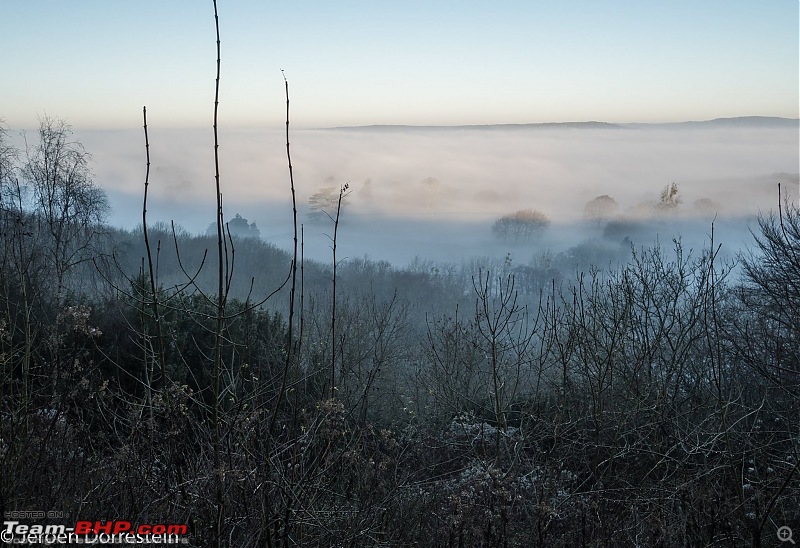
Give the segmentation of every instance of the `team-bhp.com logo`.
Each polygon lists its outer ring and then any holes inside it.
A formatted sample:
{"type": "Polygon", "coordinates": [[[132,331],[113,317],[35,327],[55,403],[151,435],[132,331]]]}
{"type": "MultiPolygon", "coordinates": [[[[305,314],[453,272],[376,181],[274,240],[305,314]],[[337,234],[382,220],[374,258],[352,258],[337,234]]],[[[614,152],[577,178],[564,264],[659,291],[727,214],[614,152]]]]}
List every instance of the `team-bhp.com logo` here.
{"type": "Polygon", "coordinates": [[[186,524],[141,524],[135,526],[128,521],[77,521],[73,528],[62,525],[23,524],[18,521],[4,521],[3,529],[0,535],[2,542],[13,544],[139,544],[175,544],[188,543],[187,534],[188,529],[186,524]]]}

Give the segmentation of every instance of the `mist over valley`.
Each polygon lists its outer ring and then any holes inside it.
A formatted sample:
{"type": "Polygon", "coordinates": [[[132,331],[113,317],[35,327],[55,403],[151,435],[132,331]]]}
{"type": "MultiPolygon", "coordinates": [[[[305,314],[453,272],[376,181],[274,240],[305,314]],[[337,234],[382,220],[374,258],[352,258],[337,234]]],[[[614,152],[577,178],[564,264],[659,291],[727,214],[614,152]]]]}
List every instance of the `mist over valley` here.
{"type": "MultiPolygon", "coordinates": [[[[459,262],[482,256],[503,257],[510,253],[522,263],[545,251],[559,252],[591,238],[608,245],[632,242],[641,246],[680,237],[693,247],[703,246],[714,220],[717,239],[731,255],[749,242],[749,229],[758,214],[778,207],[778,182],[791,201],[798,195],[798,120],[766,118],[741,118],[700,123],[620,125],[572,124],[454,127],[373,127],[291,131],[290,137],[300,221],[304,226],[307,259],[329,261],[332,220],[309,209],[309,198],[318,193],[334,193],[347,182],[350,189],[340,216],[340,257],[386,260],[403,267],[416,257],[439,262],[459,262]],[[540,210],[552,221],[545,231],[525,241],[505,242],[491,233],[492,223],[502,216],[524,209],[540,210]],[[618,207],[600,221],[586,220],[585,204],[604,194],[614,199],[618,207]],[[674,183],[679,187],[679,207],[665,214],[655,207],[662,189],[674,183]]],[[[286,250],[291,246],[291,207],[283,130],[222,130],[220,151],[221,175],[227,218],[238,214],[258,225],[262,239],[286,250]]],[[[203,234],[214,218],[213,160],[209,130],[161,130],[151,122],[151,178],[150,219],[175,222],[191,233],[203,234]]],[[[93,156],[95,175],[111,198],[111,224],[129,229],[141,222],[140,204],[144,169],[141,131],[79,132],[79,136],[93,156]]]]}

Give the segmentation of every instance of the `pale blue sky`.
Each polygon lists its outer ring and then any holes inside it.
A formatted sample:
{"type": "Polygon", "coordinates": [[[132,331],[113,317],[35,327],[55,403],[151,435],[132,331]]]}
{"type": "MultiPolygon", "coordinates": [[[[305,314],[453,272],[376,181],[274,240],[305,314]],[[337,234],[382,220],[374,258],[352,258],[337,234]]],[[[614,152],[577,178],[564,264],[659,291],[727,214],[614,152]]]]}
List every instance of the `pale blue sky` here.
{"type": "MultiPolygon", "coordinates": [[[[284,115],[282,67],[289,77],[294,127],[376,124],[471,124],[587,120],[652,122],[750,115],[798,117],[798,0],[782,0],[490,1],[292,1],[220,0],[222,55],[221,122],[229,126],[280,126],[284,115]]],[[[160,126],[210,126],[212,112],[215,48],[211,0],[5,0],[0,4],[2,67],[0,82],[0,116],[10,128],[36,127],[36,117],[44,112],[67,119],[77,128],[140,127],[142,106],[147,104],[149,121],[160,126]]]]}

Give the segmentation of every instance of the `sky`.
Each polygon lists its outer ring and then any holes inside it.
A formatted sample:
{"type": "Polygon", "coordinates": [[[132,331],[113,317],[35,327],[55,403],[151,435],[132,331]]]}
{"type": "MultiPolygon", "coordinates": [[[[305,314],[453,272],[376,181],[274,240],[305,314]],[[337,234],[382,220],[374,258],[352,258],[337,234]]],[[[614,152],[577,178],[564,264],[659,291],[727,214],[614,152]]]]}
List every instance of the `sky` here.
{"type": "MultiPolygon", "coordinates": [[[[664,122],[753,115],[798,118],[798,0],[720,0],[510,1],[303,1],[219,0],[222,65],[220,123],[230,127],[280,127],[286,118],[282,68],[289,79],[293,126],[299,128],[379,124],[446,125],[598,120],[617,122],[664,122]]],[[[41,114],[64,118],[76,128],[105,129],[141,127],[141,107],[147,105],[150,125],[169,128],[210,127],[212,119],[216,52],[212,1],[193,0],[80,0],[5,0],[0,8],[4,24],[0,39],[3,73],[0,83],[0,116],[9,128],[35,128],[41,114]]]]}

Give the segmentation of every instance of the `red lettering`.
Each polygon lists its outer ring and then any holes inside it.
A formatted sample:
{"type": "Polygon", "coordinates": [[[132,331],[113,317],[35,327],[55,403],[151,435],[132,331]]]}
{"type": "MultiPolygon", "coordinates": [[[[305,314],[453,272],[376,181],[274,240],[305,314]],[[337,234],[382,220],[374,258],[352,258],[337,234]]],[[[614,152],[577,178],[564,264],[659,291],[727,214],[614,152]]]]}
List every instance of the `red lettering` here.
{"type": "Polygon", "coordinates": [[[74,533],[78,535],[89,535],[92,531],[92,523],[89,521],[78,521],[75,526],[74,533]]]}
{"type": "Polygon", "coordinates": [[[184,524],[182,525],[170,525],[167,530],[168,535],[169,534],[186,535],[188,530],[188,526],[184,524]]]}
{"type": "Polygon", "coordinates": [[[106,534],[110,534],[112,530],[113,525],[113,521],[104,522],[98,521],[94,523],[93,532],[96,534],[104,533],[106,534]]]}
{"type": "Polygon", "coordinates": [[[151,530],[153,534],[164,534],[166,531],[166,525],[157,524],[153,525],[151,530]]]}
{"type": "Polygon", "coordinates": [[[118,534],[132,530],[131,529],[131,523],[127,521],[118,521],[114,523],[113,534],[118,534]]]}

